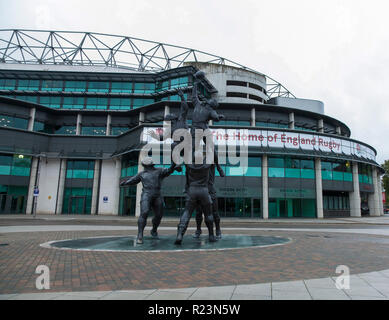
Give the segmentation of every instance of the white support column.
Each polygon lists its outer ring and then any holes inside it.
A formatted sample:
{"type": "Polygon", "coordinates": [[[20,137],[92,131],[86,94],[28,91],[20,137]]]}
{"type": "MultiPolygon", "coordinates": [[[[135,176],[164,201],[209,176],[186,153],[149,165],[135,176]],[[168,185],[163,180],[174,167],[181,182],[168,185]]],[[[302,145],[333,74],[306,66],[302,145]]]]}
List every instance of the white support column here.
{"type": "Polygon", "coordinates": [[[121,158],[115,158],[115,169],[114,182],[113,180],[114,185],[113,204],[113,214],[115,215],[119,215],[120,194],[120,187],[119,187],[121,175],[121,158]]]}
{"type": "Polygon", "coordinates": [[[35,120],[36,108],[34,107],[30,109],[30,115],[28,123],[28,131],[33,131],[34,122],[35,120]]]}
{"type": "Polygon", "coordinates": [[[316,204],[317,218],[321,219],[324,217],[323,206],[323,201],[322,180],[321,159],[316,157],[315,162],[315,173],[316,193],[316,204]]]}
{"type": "Polygon", "coordinates": [[[111,133],[111,115],[109,114],[107,115],[106,128],[106,136],[109,136],[111,133]]]}
{"type": "Polygon", "coordinates": [[[34,199],[33,195],[34,191],[35,183],[37,175],[38,164],[38,160],[37,156],[32,158],[31,171],[29,183],[27,200],[26,207],[26,214],[32,214],[34,199]]]}
{"type": "Polygon", "coordinates": [[[353,184],[353,191],[349,193],[350,207],[350,215],[353,217],[361,217],[361,201],[359,185],[358,166],[359,165],[355,162],[352,163],[353,184]]]}
{"type": "Polygon", "coordinates": [[[140,112],[139,115],[139,125],[140,125],[144,122],[145,116],[144,117],[144,112],[140,112]]]}
{"type": "Polygon", "coordinates": [[[93,183],[92,191],[91,208],[91,213],[92,215],[96,215],[97,213],[97,202],[99,197],[98,193],[100,174],[100,168],[101,160],[95,160],[94,172],[93,183]]]}
{"type": "MultiPolygon", "coordinates": [[[[142,183],[138,183],[137,185],[136,194],[136,199],[135,212],[135,216],[138,217],[140,216],[140,203],[143,187],[142,183]]],[[[143,167],[141,163],[141,152],[139,153],[138,164],[138,172],[139,174],[142,170],[143,172],[143,167]]]]}
{"type": "Polygon", "coordinates": [[[379,208],[380,216],[382,216],[384,215],[383,208],[383,204],[382,189],[382,185],[381,176],[377,170],[378,189],[379,197],[379,208]]]}
{"type": "Polygon", "coordinates": [[[336,133],[339,135],[341,135],[341,128],[342,127],[338,126],[336,128],[336,133]]]}
{"type": "Polygon", "coordinates": [[[67,160],[65,159],[61,159],[60,167],[59,172],[59,178],[57,192],[57,201],[55,214],[62,214],[63,203],[65,186],[66,172],[67,160]]]}
{"type": "Polygon", "coordinates": [[[164,109],[164,117],[165,117],[170,114],[170,107],[166,105],[164,109]]]}
{"type": "Polygon", "coordinates": [[[251,111],[251,126],[254,127],[256,126],[256,112],[255,108],[252,108],[251,111]]]}
{"type": "Polygon", "coordinates": [[[319,119],[318,122],[318,132],[320,133],[324,133],[324,123],[323,119],[319,119]]]}
{"type": "Polygon", "coordinates": [[[262,157],[262,203],[263,203],[262,207],[262,211],[263,219],[268,219],[269,215],[268,196],[268,159],[267,155],[264,154],[262,157]]]}
{"type": "Polygon", "coordinates": [[[100,185],[98,199],[97,201],[98,205],[98,215],[118,215],[119,206],[120,190],[119,183],[120,185],[121,167],[121,162],[120,158],[101,160],[102,162],[100,172],[100,185]]]}
{"type": "Polygon", "coordinates": [[[76,127],[76,135],[80,135],[81,133],[82,118],[82,114],[77,114],[76,127]]]}
{"type": "Polygon", "coordinates": [[[294,113],[292,112],[293,113],[289,113],[289,129],[295,129],[295,122],[294,113]]]}
{"type": "Polygon", "coordinates": [[[369,195],[368,201],[369,203],[369,215],[372,216],[379,216],[381,215],[380,210],[380,204],[379,189],[377,175],[377,171],[376,167],[372,167],[372,173],[373,183],[374,193],[369,195]]]}

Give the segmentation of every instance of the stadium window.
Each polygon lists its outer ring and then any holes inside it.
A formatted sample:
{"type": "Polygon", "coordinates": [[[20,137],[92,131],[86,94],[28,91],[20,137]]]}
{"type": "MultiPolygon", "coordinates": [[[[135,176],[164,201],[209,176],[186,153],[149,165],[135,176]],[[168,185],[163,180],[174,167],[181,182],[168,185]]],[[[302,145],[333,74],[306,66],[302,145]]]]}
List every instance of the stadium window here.
{"type": "Polygon", "coordinates": [[[59,80],[43,80],[42,83],[41,90],[44,91],[62,91],[63,89],[63,81],[59,80]]]}
{"type": "Polygon", "coordinates": [[[0,90],[14,90],[16,87],[16,80],[14,79],[0,79],[0,90]]]}
{"type": "Polygon", "coordinates": [[[35,90],[39,90],[39,80],[18,80],[18,90],[31,90],[29,91],[35,90]]]}
{"type": "Polygon", "coordinates": [[[227,86],[236,86],[247,87],[247,82],[241,81],[231,80],[227,80],[226,83],[227,86]]]}
{"type": "Polygon", "coordinates": [[[132,91],[132,83],[130,82],[112,82],[111,85],[111,92],[116,93],[131,93],[132,91]]]}
{"type": "Polygon", "coordinates": [[[88,87],[88,92],[101,92],[108,93],[109,89],[109,82],[99,81],[90,81],[88,87]]]}
{"type": "Polygon", "coordinates": [[[232,92],[227,92],[226,95],[228,97],[234,97],[243,98],[247,98],[247,94],[246,93],[232,92]]]}
{"type": "Polygon", "coordinates": [[[87,91],[86,90],[86,82],[84,81],[66,81],[65,84],[65,91],[83,92],[87,91]]]}

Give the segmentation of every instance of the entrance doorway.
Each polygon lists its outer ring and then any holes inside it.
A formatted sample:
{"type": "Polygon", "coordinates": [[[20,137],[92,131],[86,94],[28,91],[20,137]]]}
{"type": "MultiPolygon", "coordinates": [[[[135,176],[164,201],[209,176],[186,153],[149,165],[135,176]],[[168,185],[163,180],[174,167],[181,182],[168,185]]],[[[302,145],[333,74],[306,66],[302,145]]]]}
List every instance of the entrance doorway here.
{"type": "Polygon", "coordinates": [[[135,197],[131,196],[125,196],[124,199],[124,210],[122,215],[126,216],[135,215],[135,197]]]}
{"type": "Polygon", "coordinates": [[[86,196],[74,196],[70,197],[69,212],[67,213],[72,214],[85,214],[86,200],[86,196]]]}
{"type": "Polygon", "coordinates": [[[6,194],[2,193],[4,194],[0,194],[0,214],[24,214],[25,212],[26,200],[26,196],[22,195],[10,195],[6,194]]]}

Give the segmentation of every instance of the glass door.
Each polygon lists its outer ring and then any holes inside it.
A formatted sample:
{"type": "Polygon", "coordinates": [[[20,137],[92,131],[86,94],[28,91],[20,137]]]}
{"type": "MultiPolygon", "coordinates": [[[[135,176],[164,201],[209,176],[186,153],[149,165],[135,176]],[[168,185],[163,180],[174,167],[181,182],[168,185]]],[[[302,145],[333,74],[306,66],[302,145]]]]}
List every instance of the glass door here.
{"type": "Polygon", "coordinates": [[[70,214],[83,214],[87,213],[85,211],[86,197],[84,196],[74,196],[70,198],[70,204],[69,208],[70,214]]]}
{"type": "Polygon", "coordinates": [[[7,195],[6,193],[4,194],[0,194],[0,213],[6,213],[6,207],[7,199],[7,195]]]}

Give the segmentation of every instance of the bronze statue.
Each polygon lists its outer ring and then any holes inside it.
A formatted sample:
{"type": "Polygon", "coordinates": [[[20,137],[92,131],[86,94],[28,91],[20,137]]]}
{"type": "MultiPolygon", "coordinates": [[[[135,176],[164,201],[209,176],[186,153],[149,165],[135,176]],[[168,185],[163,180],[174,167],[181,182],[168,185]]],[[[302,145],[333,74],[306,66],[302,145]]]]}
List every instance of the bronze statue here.
{"type": "MultiPolygon", "coordinates": [[[[217,169],[221,177],[225,177],[225,173],[218,163],[211,166],[209,173],[208,188],[212,203],[212,213],[215,225],[216,239],[221,239],[220,217],[218,211],[218,201],[216,193],[216,190],[214,186],[215,180],[215,168],[217,169]]],[[[202,222],[203,218],[203,213],[200,205],[196,209],[196,230],[193,236],[195,238],[199,238],[202,232],[201,227],[202,222]]]]}
{"type": "Polygon", "coordinates": [[[140,215],[138,219],[138,229],[137,244],[143,244],[143,232],[146,225],[148,214],[152,208],[154,212],[154,216],[152,220],[152,226],[151,234],[154,238],[158,237],[157,229],[161,221],[163,214],[163,199],[161,195],[161,188],[162,180],[173,173],[176,168],[174,163],[168,168],[155,168],[153,160],[150,158],[145,158],[141,162],[145,170],[133,177],[120,183],[120,186],[130,185],[134,185],[140,182],[142,183],[143,187],[140,204],[140,215]]]}

